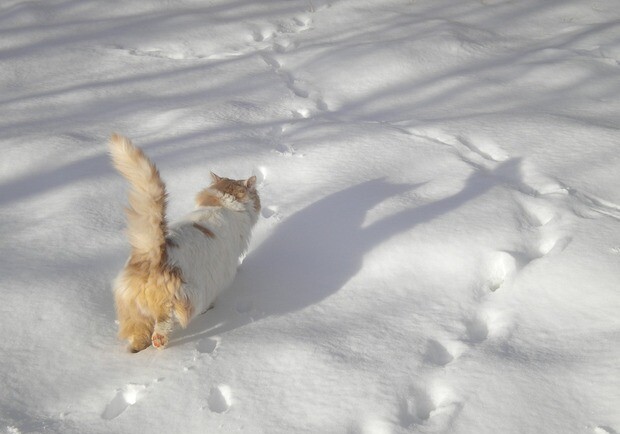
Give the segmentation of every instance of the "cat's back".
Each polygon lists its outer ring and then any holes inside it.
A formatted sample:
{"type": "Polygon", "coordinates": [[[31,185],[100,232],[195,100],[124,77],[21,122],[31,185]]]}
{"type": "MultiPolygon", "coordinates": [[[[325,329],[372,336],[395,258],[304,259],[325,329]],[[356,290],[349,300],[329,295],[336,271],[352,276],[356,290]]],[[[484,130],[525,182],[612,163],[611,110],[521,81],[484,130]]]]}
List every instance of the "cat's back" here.
{"type": "Polygon", "coordinates": [[[213,275],[222,272],[228,276],[236,270],[239,258],[246,251],[249,241],[252,223],[250,217],[240,212],[233,211],[220,207],[210,207],[195,210],[180,220],[170,225],[167,239],[168,259],[174,265],[180,267],[185,274],[200,275],[203,271],[213,275]]]}
{"type": "Polygon", "coordinates": [[[176,259],[186,263],[189,258],[192,257],[203,260],[211,253],[215,254],[218,250],[222,250],[229,241],[231,234],[230,228],[227,227],[225,213],[219,208],[214,208],[210,209],[200,209],[192,212],[185,216],[181,219],[170,224],[167,239],[167,247],[169,251],[169,259],[173,260],[176,259]]]}

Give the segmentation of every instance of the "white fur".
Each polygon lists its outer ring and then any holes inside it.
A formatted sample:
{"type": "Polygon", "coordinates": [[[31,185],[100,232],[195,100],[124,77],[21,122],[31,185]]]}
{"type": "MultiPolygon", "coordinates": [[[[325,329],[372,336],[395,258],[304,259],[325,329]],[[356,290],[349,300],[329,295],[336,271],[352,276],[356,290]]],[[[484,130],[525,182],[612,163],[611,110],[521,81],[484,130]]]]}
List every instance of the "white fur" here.
{"type": "MultiPolygon", "coordinates": [[[[181,287],[181,291],[189,300],[193,308],[192,317],[204,312],[211,306],[218,295],[232,283],[239,263],[239,258],[246,252],[250,239],[252,229],[258,218],[258,214],[249,203],[243,210],[232,210],[226,207],[227,202],[223,200],[223,207],[200,207],[180,221],[173,223],[169,226],[168,238],[175,242],[178,247],[170,249],[168,258],[170,265],[180,267],[184,282],[181,287]],[[213,232],[214,237],[208,237],[192,225],[196,223],[213,232]]],[[[231,202],[237,209],[239,202],[231,202]]]]}

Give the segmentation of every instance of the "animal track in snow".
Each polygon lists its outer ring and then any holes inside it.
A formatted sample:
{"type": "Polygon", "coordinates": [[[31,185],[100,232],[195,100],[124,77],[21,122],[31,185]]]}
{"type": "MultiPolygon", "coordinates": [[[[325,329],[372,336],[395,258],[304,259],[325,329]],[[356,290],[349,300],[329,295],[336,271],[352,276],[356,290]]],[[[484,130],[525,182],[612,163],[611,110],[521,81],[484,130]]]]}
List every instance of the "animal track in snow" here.
{"type": "Polygon", "coordinates": [[[113,48],[125,53],[130,56],[141,57],[149,57],[165,59],[176,60],[184,60],[188,59],[188,55],[182,51],[175,51],[171,52],[158,48],[149,48],[143,49],[126,47],[118,45],[113,48]]]}
{"type": "Polygon", "coordinates": [[[284,156],[292,156],[296,155],[296,150],[292,145],[279,143],[274,147],[275,151],[284,156]]]}
{"type": "MultiPolygon", "coordinates": [[[[272,27],[254,30],[251,34],[251,40],[256,43],[260,43],[271,40],[275,42],[271,47],[272,49],[277,50],[276,46],[283,48],[285,52],[290,48],[298,46],[296,42],[292,41],[286,36],[303,32],[312,28],[312,18],[305,14],[294,17],[287,21],[280,23],[275,29],[272,27]]],[[[259,44],[255,51],[261,50],[267,48],[259,44]]]]}
{"type": "Polygon", "coordinates": [[[477,168],[484,168],[489,169],[495,167],[496,163],[500,163],[509,159],[509,155],[491,139],[479,137],[454,136],[439,129],[429,128],[431,129],[413,130],[407,130],[408,133],[416,137],[422,138],[451,148],[455,150],[463,161],[477,168]]]}
{"type": "MultiPolygon", "coordinates": [[[[309,89],[308,83],[302,80],[298,80],[292,73],[284,69],[281,63],[271,55],[270,55],[262,51],[261,56],[263,60],[274,72],[294,95],[302,99],[310,99],[318,110],[325,111],[329,110],[328,106],[318,91],[309,89]]],[[[282,48],[276,48],[274,45],[274,52],[282,52],[282,48]]],[[[302,115],[305,119],[311,115],[307,111],[306,115],[302,115]]],[[[304,108],[301,110],[308,110],[304,108]]]]}
{"type": "Polygon", "coordinates": [[[231,404],[231,395],[230,388],[225,385],[219,385],[211,388],[207,403],[210,411],[217,413],[223,413],[227,412],[230,408],[231,404]]]}
{"type": "Polygon", "coordinates": [[[515,273],[517,266],[516,258],[512,254],[501,251],[499,252],[495,252],[487,262],[486,279],[485,285],[487,289],[493,292],[501,288],[506,280],[515,273]]]}
{"type": "Polygon", "coordinates": [[[300,156],[304,155],[298,155],[295,148],[291,145],[282,142],[282,135],[285,129],[284,127],[280,126],[273,126],[267,134],[266,141],[273,147],[274,151],[284,156],[291,156],[295,155],[300,156]]]}
{"type": "Polygon", "coordinates": [[[561,228],[562,222],[562,216],[556,208],[552,208],[547,200],[543,198],[534,198],[524,195],[517,201],[521,208],[521,215],[519,216],[526,231],[524,238],[530,237],[530,241],[524,246],[519,256],[523,266],[534,260],[562,252],[570,243],[573,238],[566,234],[566,230],[561,228]]]}
{"type": "Polygon", "coordinates": [[[572,237],[567,236],[561,237],[550,236],[550,237],[542,239],[539,244],[538,249],[541,255],[541,257],[562,252],[570,243],[572,241],[572,237]]]}
{"type": "Polygon", "coordinates": [[[253,52],[255,50],[250,47],[243,47],[237,50],[226,52],[207,54],[196,54],[190,51],[182,49],[174,50],[169,50],[157,48],[148,48],[146,49],[132,48],[121,46],[115,46],[114,49],[119,50],[131,56],[140,57],[148,57],[178,61],[197,60],[219,60],[228,59],[245,55],[253,52]]]}
{"type": "Polygon", "coordinates": [[[291,50],[297,48],[298,44],[294,41],[292,41],[289,39],[283,38],[279,38],[278,41],[273,43],[273,50],[278,53],[286,53],[286,52],[291,50]]]}
{"type": "Polygon", "coordinates": [[[504,151],[492,141],[488,139],[478,138],[474,138],[474,139],[462,136],[455,138],[470,151],[485,159],[494,162],[500,162],[505,161],[509,158],[505,151],[504,151]]]}
{"type": "Polygon", "coordinates": [[[614,203],[579,191],[569,186],[562,185],[562,188],[582,206],[594,212],[601,214],[606,215],[620,221],[620,205],[614,203]]]}
{"type": "Polygon", "coordinates": [[[196,348],[199,353],[204,354],[212,354],[216,351],[219,346],[220,340],[217,338],[205,338],[199,342],[196,348]]]}
{"type": "Polygon", "coordinates": [[[303,32],[312,28],[312,17],[308,14],[301,14],[280,22],[278,26],[277,32],[279,36],[282,35],[297,34],[303,32]]]}
{"type": "Polygon", "coordinates": [[[271,145],[275,146],[279,144],[281,140],[282,135],[284,131],[283,127],[279,125],[278,125],[269,129],[267,133],[267,139],[270,143],[271,145]]]}
{"type": "Polygon", "coordinates": [[[476,314],[463,322],[465,329],[464,343],[468,343],[473,345],[481,343],[489,339],[506,339],[511,335],[516,326],[515,319],[509,310],[494,308],[491,303],[485,303],[484,307],[479,308],[476,314]]]}
{"type": "Polygon", "coordinates": [[[604,426],[600,425],[594,428],[594,433],[597,434],[617,434],[617,431],[612,428],[608,426],[604,426]]]}
{"type": "Polygon", "coordinates": [[[401,426],[407,428],[423,423],[428,420],[432,412],[436,408],[431,398],[425,389],[413,386],[409,387],[408,396],[402,397],[399,401],[398,418],[401,426]]]}
{"type": "Polygon", "coordinates": [[[143,395],[148,385],[138,384],[128,384],[122,389],[118,390],[113,399],[109,402],[101,416],[103,419],[108,420],[114,419],[124,412],[127,408],[135,404],[143,395]]]}
{"type": "Polygon", "coordinates": [[[292,114],[297,118],[307,119],[308,118],[311,116],[311,113],[309,109],[305,108],[301,108],[293,111],[292,114]]]}
{"type": "Polygon", "coordinates": [[[489,334],[489,330],[486,319],[481,317],[480,315],[477,315],[472,318],[465,321],[466,335],[466,341],[473,343],[480,343],[487,339],[489,334]]]}
{"type": "Polygon", "coordinates": [[[312,28],[312,19],[305,14],[291,18],[289,21],[280,24],[277,30],[273,28],[257,29],[248,34],[247,43],[231,47],[226,51],[211,53],[195,53],[192,48],[183,46],[163,48],[156,47],[142,48],[135,48],[116,45],[111,48],[124,52],[129,56],[158,58],[178,61],[197,60],[223,60],[271,50],[278,53],[284,53],[299,46],[296,41],[290,39],[285,35],[300,33],[312,28]]]}
{"type": "Polygon", "coordinates": [[[261,214],[263,218],[267,219],[271,219],[276,221],[280,221],[281,220],[281,216],[279,212],[278,211],[278,207],[276,206],[266,206],[261,209],[261,214]]]}
{"type": "Polygon", "coordinates": [[[256,30],[252,32],[251,37],[252,41],[256,43],[258,43],[270,40],[276,37],[277,35],[276,31],[272,29],[266,29],[262,30],[256,30]]]}
{"type": "MultiPolygon", "coordinates": [[[[312,29],[313,20],[309,14],[302,14],[280,23],[276,30],[262,31],[256,30],[251,34],[255,46],[254,50],[281,80],[290,91],[297,97],[308,101],[315,108],[302,107],[292,111],[293,116],[298,119],[306,119],[311,117],[313,109],[321,111],[329,111],[329,107],[318,90],[312,88],[307,82],[299,79],[275,57],[279,55],[285,56],[287,52],[294,50],[299,46],[299,41],[293,37],[297,34],[312,29]],[[272,45],[264,45],[268,39],[272,45]]],[[[288,154],[289,149],[277,149],[284,154],[288,154]]],[[[314,12],[315,6],[310,6],[309,11],[314,12]]]]}
{"type": "Polygon", "coordinates": [[[410,429],[418,425],[431,425],[437,428],[444,428],[448,426],[458,414],[464,405],[455,398],[452,392],[448,389],[440,386],[436,386],[429,389],[412,386],[409,389],[407,396],[400,398],[398,402],[398,413],[397,418],[400,425],[404,428],[410,429]]]}
{"type": "Polygon", "coordinates": [[[537,241],[532,241],[529,246],[526,246],[525,251],[521,254],[523,263],[522,266],[524,266],[535,260],[560,253],[565,250],[572,240],[572,237],[564,235],[561,231],[555,228],[546,228],[546,230],[538,232],[537,241]]]}
{"type": "Polygon", "coordinates": [[[312,18],[306,15],[302,15],[304,16],[300,16],[293,18],[293,21],[297,27],[297,32],[301,32],[312,29],[312,18]]]}
{"type": "Polygon", "coordinates": [[[456,357],[448,348],[438,341],[433,339],[429,339],[427,343],[426,352],[425,350],[424,360],[432,364],[440,366],[444,366],[453,361],[456,357]]]}
{"type": "Polygon", "coordinates": [[[574,54],[592,59],[609,65],[616,66],[620,65],[620,61],[616,57],[620,52],[610,46],[599,45],[589,49],[572,49],[568,48],[564,50],[574,54]]]}
{"type": "Polygon", "coordinates": [[[532,199],[528,197],[527,199],[523,198],[518,202],[522,210],[522,215],[525,223],[532,227],[541,227],[546,225],[552,221],[556,216],[556,212],[547,206],[539,203],[539,200],[532,199]]]}

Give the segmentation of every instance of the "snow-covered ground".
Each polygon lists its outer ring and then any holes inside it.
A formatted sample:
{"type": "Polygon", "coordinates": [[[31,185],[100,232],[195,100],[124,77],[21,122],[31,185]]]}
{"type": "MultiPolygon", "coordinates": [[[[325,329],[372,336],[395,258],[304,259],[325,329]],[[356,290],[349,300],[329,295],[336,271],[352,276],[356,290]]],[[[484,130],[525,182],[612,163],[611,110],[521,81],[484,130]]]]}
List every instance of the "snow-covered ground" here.
{"type": "Polygon", "coordinates": [[[620,428],[620,3],[616,0],[135,0],[3,0],[0,5],[0,382],[0,433],[341,433],[346,434],[435,433],[575,433],[618,434],[620,428]],[[172,219],[192,208],[194,194],[209,181],[209,171],[238,179],[256,173],[264,207],[250,250],[233,285],[212,310],[175,335],[169,349],[129,354],[117,337],[110,283],[126,258],[129,246],[123,233],[126,184],[108,163],[106,141],[113,131],[129,136],[157,162],[169,188],[172,219]]]}

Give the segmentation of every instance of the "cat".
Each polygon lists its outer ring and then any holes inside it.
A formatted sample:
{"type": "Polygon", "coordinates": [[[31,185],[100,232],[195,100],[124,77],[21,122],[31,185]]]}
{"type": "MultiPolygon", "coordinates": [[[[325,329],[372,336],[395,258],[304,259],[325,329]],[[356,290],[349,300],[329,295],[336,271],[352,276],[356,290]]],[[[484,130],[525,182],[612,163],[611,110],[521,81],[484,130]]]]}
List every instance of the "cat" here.
{"type": "Polygon", "coordinates": [[[113,134],[110,141],[110,155],[113,165],[130,184],[127,229],[131,252],[126,264],[115,280],[113,289],[119,328],[119,337],[128,341],[131,352],[138,352],[152,345],[160,350],[167,345],[171,331],[176,323],[185,328],[191,319],[212,307],[216,297],[232,283],[241,256],[247,251],[253,227],[257,221],[261,206],[256,186],[256,175],[244,180],[234,180],[211,174],[212,184],[199,192],[196,198],[196,209],[177,222],[168,224],[166,220],[167,192],[157,168],[142,151],[121,135],[113,134]]]}

